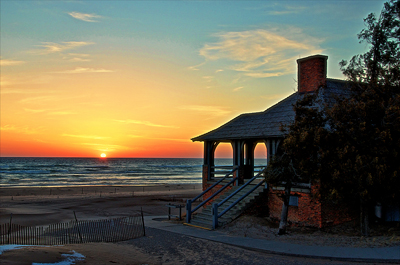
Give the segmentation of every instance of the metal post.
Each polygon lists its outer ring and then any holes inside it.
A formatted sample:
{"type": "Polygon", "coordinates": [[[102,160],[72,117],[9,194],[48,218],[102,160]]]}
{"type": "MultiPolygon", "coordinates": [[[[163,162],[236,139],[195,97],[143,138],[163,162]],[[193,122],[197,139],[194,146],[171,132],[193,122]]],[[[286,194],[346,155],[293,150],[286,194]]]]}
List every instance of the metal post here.
{"type": "Polygon", "coordinates": [[[191,205],[192,201],[189,199],[188,198],[186,205],[186,223],[190,223],[191,219],[191,205]]]}
{"type": "Polygon", "coordinates": [[[141,208],[141,212],[142,222],[143,232],[143,236],[146,236],[145,229],[144,217],[142,207],[141,208]]]}
{"type": "Polygon", "coordinates": [[[212,210],[213,222],[213,229],[216,229],[218,226],[218,203],[214,203],[212,206],[212,210]]]}
{"type": "Polygon", "coordinates": [[[10,238],[12,223],[12,212],[10,215],[10,219],[8,233],[8,244],[10,244],[10,238]]]}
{"type": "Polygon", "coordinates": [[[80,232],[79,226],[75,211],[73,211],[76,223],[76,225],[79,235],[81,243],[83,243],[82,236],[80,232]]]}

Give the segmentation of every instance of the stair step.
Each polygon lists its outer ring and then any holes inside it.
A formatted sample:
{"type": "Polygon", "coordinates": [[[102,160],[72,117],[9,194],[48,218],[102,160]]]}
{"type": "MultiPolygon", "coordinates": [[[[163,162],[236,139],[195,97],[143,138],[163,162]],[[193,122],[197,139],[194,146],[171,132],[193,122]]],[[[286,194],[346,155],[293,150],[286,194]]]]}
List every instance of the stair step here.
{"type": "MultiPolygon", "coordinates": [[[[226,224],[232,221],[236,218],[242,213],[244,209],[255,201],[258,196],[264,191],[264,187],[262,185],[256,189],[250,194],[234,206],[220,218],[218,218],[218,225],[221,226],[226,224]]],[[[212,213],[212,205],[208,205],[208,206],[202,209],[201,213],[193,215],[192,219],[189,225],[201,228],[208,229],[212,229],[213,218],[212,213]]],[[[244,188],[228,200],[222,205],[218,209],[219,214],[226,209],[230,205],[244,195],[249,191],[255,187],[251,184],[244,188]]],[[[231,194],[241,187],[235,186],[228,191],[221,195],[212,202],[214,203],[219,203],[226,198],[231,194]]]]}

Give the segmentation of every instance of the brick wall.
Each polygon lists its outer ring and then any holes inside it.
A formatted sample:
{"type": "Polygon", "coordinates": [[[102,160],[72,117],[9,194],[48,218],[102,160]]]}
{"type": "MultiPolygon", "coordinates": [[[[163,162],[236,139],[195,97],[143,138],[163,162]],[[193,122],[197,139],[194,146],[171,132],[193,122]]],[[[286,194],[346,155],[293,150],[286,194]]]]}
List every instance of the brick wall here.
{"type": "Polygon", "coordinates": [[[307,92],[311,92],[316,90],[320,87],[326,85],[327,65],[327,56],[319,55],[315,55],[297,60],[298,66],[298,91],[302,93],[307,92]]]}
{"type": "MultiPolygon", "coordinates": [[[[313,187],[311,193],[295,192],[291,192],[291,196],[298,196],[298,206],[289,206],[288,219],[288,223],[292,225],[303,226],[308,226],[320,228],[322,227],[321,210],[321,204],[319,200],[313,196],[313,187]]],[[[281,191],[269,189],[268,202],[269,214],[272,219],[280,220],[281,213],[283,202],[282,197],[285,191],[281,191]]]]}
{"type": "Polygon", "coordinates": [[[340,204],[329,201],[325,201],[323,202],[322,203],[322,226],[325,227],[329,226],[336,225],[354,220],[357,218],[357,211],[353,210],[349,206],[345,205],[342,203],[340,204]]]}
{"type": "MultiPolygon", "coordinates": [[[[288,221],[289,225],[302,226],[307,226],[319,228],[336,225],[356,219],[353,211],[345,205],[338,205],[330,201],[322,201],[314,194],[318,193],[319,185],[312,185],[310,193],[296,192],[291,192],[291,196],[298,196],[298,206],[289,206],[288,221]]],[[[282,198],[284,191],[280,191],[269,189],[268,202],[269,216],[279,222],[283,203],[282,198]]]]}

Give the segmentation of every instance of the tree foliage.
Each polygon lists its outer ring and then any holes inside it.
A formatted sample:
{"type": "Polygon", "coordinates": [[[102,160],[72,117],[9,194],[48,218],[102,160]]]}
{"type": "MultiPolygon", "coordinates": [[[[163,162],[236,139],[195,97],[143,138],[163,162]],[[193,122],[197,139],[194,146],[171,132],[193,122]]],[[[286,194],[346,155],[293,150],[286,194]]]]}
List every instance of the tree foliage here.
{"type": "Polygon", "coordinates": [[[366,53],[354,56],[349,62],[343,61],[339,64],[348,81],[351,96],[344,98],[338,98],[333,107],[326,106],[319,102],[318,92],[304,96],[294,107],[296,114],[294,123],[288,127],[287,134],[281,146],[281,151],[267,168],[267,181],[271,183],[286,181],[318,181],[321,186],[321,195],[326,199],[350,202],[360,207],[362,233],[368,236],[367,209],[378,202],[391,204],[400,201],[399,189],[400,185],[400,1],[391,0],[385,4],[379,17],[371,13],[365,20],[365,27],[358,36],[361,42],[367,42],[369,49],[366,53]]]}

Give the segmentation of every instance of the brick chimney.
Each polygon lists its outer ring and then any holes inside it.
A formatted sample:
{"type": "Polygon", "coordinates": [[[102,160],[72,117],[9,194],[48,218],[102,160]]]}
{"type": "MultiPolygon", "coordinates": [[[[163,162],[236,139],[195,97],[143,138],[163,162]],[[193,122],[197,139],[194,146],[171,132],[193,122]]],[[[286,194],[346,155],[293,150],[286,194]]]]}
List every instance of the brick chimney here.
{"type": "Polygon", "coordinates": [[[304,58],[297,59],[298,67],[298,92],[303,93],[315,91],[320,87],[326,85],[327,67],[327,62],[328,56],[322,55],[315,55],[304,58]]]}

